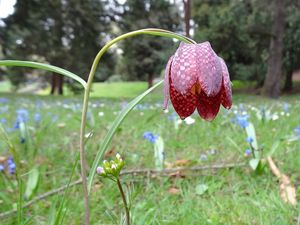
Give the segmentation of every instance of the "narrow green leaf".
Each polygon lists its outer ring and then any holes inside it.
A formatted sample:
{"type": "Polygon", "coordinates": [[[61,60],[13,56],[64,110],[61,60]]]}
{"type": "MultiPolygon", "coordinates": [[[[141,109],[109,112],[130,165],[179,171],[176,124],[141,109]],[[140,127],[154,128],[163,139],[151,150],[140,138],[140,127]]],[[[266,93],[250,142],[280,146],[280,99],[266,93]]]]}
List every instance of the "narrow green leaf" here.
{"type": "Polygon", "coordinates": [[[34,167],[29,173],[29,174],[28,178],[25,193],[25,197],[30,200],[35,193],[37,189],[39,182],[39,180],[40,176],[39,171],[37,167],[34,167]]]}
{"type": "Polygon", "coordinates": [[[86,87],[86,83],[82,78],[75,74],[69,71],[56,66],[51,65],[47,64],[29,61],[13,60],[0,60],[0,66],[9,66],[28,67],[38,69],[40,69],[53,72],[69,77],[75,80],[81,84],[85,89],[86,87]]]}
{"type": "Polygon", "coordinates": [[[122,111],[116,118],[112,124],[112,125],[108,132],[103,140],[102,144],[93,162],[89,177],[88,178],[88,191],[90,192],[94,176],[95,176],[97,166],[98,166],[102,157],[104,153],[107,149],[111,141],[111,140],[115,133],[117,129],[130,111],[145,97],[156,88],[164,82],[160,81],[152,87],[131,101],[122,111]]]}
{"type": "Polygon", "coordinates": [[[158,137],[154,144],[154,152],[155,164],[155,168],[158,169],[163,169],[164,163],[164,142],[162,138],[160,137],[158,137]]]}
{"type": "Polygon", "coordinates": [[[254,170],[256,170],[260,162],[260,159],[256,159],[258,158],[254,159],[251,159],[249,162],[250,167],[254,170]]]}
{"type": "Polygon", "coordinates": [[[280,142],[279,140],[278,140],[274,142],[269,152],[268,151],[268,156],[271,156],[275,153],[279,146],[280,142]]]}
{"type": "Polygon", "coordinates": [[[251,144],[254,149],[257,150],[258,150],[258,146],[256,136],[254,125],[252,123],[248,123],[250,124],[246,127],[246,132],[249,138],[250,136],[253,140],[251,144]]]}

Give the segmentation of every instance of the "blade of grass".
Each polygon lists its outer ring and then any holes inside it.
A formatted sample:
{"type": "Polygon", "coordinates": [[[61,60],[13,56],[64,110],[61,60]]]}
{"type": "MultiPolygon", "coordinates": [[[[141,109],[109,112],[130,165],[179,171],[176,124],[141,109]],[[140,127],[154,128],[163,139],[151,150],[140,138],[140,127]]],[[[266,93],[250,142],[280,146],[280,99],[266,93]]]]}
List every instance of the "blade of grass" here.
{"type": "Polygon", "coordinates": [[[21,225],[22,223],[23,206],[22,208],[23,200],[23,186],[22,181],[20,175],[20,170],[21,166],[19,157],[13,144],[10,140],[6,132],[1,124],[0,125],[0,133],[1,137],[7,145],[9,147],[9,151],[10,151],[12,155],[16,165],[15,173],[17,181],[18,187],[18,191],[19,191],[18,195],[17,210],[17,217],[18,225],[21,225]]]}
{"type": "Polygon", "coordinates": [[[69,77],[75,80],[81,84],[85,89],[86,87],[86,83],[82,78],[75,74],[69,71],[56,66],[51,65],[47,64],[29,61],[13,60],[0,60],[0,66],[11,66],[24,67],[28,67],[38,69],[40,69],[53,72],[69,77]]]}
{"type": "Polygon", "coordinates": [[[80,155],[78,151],[75,161],[74,166],[73,166],[71,174],[68,182],[67,187],[64,193],[63,198],[61,202],[57,213],[56,216],[54,224],[55,225],[63,224],[63,220],[66,214],[67,210],[63,211],[66,199],[68,197],[70,184],[74,175],[76,167],[77,167],[80,157],[80,155]]]}
{"type": "Polygon", "coordinates": [[[116,118],[113,123],[110,129],[106,135],[101,146],[100,150],[98,151],[96,156],[93,162],[90,174],[88,178],[88,191],[90,192],[94,176],[95,176],[97,166],[99,164],[104,152],[106,151],[111,141],[113,136],[115,133],[117,129],[128,114],[140,101],[156,88],[164,82],[162,80],[155,85],[134,99],[126,106],[116,118]]]}

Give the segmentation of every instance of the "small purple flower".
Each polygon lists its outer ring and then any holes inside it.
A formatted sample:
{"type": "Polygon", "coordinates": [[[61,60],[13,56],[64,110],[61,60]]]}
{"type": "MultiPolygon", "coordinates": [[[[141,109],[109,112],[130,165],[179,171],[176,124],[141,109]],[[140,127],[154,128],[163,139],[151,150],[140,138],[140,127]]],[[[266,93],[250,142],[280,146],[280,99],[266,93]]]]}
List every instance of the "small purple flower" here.
{"type": "Polygon", "coordinates": [[[4,171],[5,168],[4,165],[0,164],[0,172],[4,171]]]}
{"type": "Polygon", "coordinates": [[[97,166],[96,172],[101,175],[102,174],[106,173],[105,172],[103,167],[99,166],[98,168],[97,166]]]}
{"type": "Polygon", "coordinates": [[[148,140],[150,143],[155,143],[158,137],[158,135],[156,135],[149,131],[145,131],[143,135],[144,139],[148,140]]]}
{"type": "Polygon", "coordinates": [[[245,154],[245,156],[248,156],[246,157],[251,156],[252,152],[252,150],[250,149],[246,149],[245,154]]]}
{"type": "Polygon", "coordinates": [[[7,159],[8,171],[10,174],[14,174],[15,172],[16,166],[15,162],[14,162],[12,157],[10,157],[7,159]]]}

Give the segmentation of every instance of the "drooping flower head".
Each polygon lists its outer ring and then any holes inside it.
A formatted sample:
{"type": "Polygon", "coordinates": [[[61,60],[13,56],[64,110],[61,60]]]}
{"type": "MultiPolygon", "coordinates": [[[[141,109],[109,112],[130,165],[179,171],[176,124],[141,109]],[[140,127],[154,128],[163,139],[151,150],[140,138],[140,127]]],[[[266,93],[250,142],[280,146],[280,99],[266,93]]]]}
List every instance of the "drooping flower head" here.
{"type": "Polygon", "coordinates": [[[170,58],[165,71],[164,106],[165,110],[167,108],[169,97],[177,114],[183,119],[189,116],[194,112],[196,108],[200,116],[204,119],[210,121],[214,119],[218,112],[221,104],[227,109],[231,108],[232,102],[231,84],[227,67],[223,59],[216,55],[209,42],[203,42],[205,43],[193,44],[189,44],[181,43],[174,55],[170,58]]]}

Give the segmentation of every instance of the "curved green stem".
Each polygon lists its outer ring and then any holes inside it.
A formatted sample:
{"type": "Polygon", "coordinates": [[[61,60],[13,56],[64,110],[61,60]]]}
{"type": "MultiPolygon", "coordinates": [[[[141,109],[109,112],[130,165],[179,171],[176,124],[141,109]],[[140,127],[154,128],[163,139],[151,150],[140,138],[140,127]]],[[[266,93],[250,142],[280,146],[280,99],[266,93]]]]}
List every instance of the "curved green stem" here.
{"type": "MultiPolygon", "coordinates": [[[[177,39],[186,43],[195,44],[196,42],[184,36],[166,30],[160,29],[150,28],[148,29],[143,29],[127,33],[120,36],[108,42],[99,52],[96,56],[93,63],[89,74],[84,96],[82,112],[81,124],[80,135],[80,152],[81,172],[84,196],[85,208],[85,225],[89,224],[89,213],[90,215],[89,204],[87,182],[86,177],[87,179],[86,172],[86,163],[84,151],[84,138],[85,134],[86,118],[88,109],[88,105],[90,94],[90,92],[95,74],[98,64],[103,55],[111,46],[120,41],[127,38],[143,34],[158,36],[160,36],[177,39]]],[[[99,151],[101,152],[96,159],[93,164],[94,165],[99,162],[106,148],[99,151]]],[[[91,175],[89,181],[89,190],[95,173],[93,165],[91,175]]],[[[110,136],[108,136],[109,140],[108,141],[104,140],[108,145],[114,133],[110,136]]],[[[118,126],[122,121],[122,120],[116,125],[118,126]]]]}

